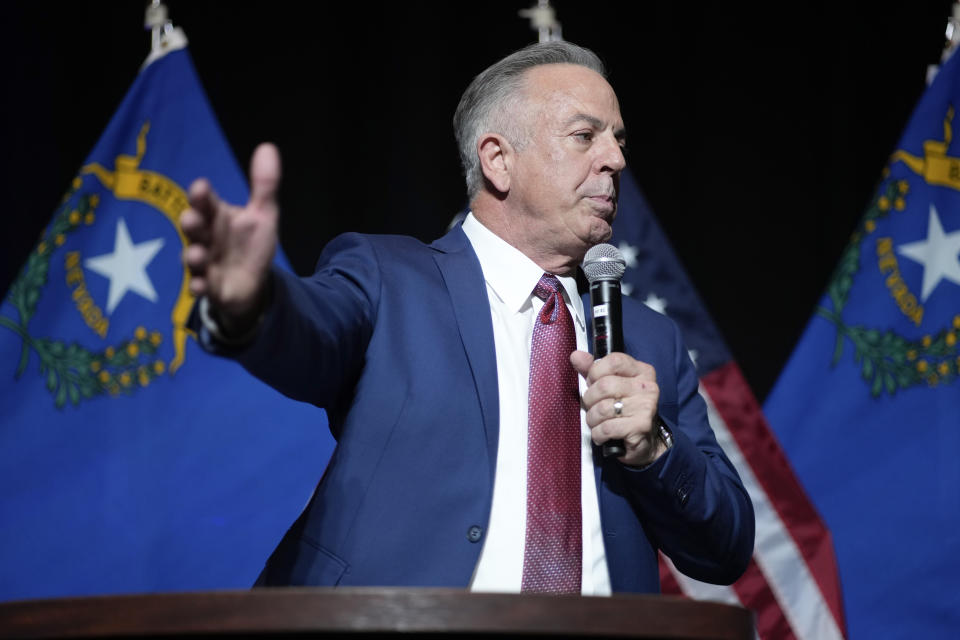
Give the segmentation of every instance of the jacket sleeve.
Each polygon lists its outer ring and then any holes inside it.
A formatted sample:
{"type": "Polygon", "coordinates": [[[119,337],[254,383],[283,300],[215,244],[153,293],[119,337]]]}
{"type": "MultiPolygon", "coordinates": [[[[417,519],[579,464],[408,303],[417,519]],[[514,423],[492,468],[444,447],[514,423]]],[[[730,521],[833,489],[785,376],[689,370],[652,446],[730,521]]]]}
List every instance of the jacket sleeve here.
{"type": "Polygon", "coordinates": [[[698,392],[697,374],[675,326],[671,324],[674,336],[674,364],[676,375],[677,409],[675,417],[660,413],[673,433],[673,447],[651,465],[640,470],[621,465],[632,502],[649,536],[683,573],[698,580],[719,584],[731,584],[743,574],[752,556],[755,524],[752,503],[735,469],[717,442],[707,419],[706,404],[698,392]]]}
{"type": "Polygon", "coordinates": [[[195,320],[191,321],[205,349],[219,355],[234,358],[255,376],[291,398],[331,409],[345,389],[353,384],[359,375],[375,321],[380,295],[380,272],[374,249],[364,236],[351,233],[337,237],[324,248],[313,276],[302,278],[273,266],[270,276],[270,300],[258,333],[252,342],[239,349],[226,346],[211,338],[195,320]]]}

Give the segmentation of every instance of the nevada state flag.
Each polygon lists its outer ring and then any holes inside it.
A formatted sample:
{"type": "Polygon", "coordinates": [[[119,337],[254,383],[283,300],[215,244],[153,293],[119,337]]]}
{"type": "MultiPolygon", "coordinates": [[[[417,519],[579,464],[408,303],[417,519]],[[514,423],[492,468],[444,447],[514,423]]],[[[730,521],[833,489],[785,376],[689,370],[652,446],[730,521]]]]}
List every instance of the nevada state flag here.
{"type": "Polygon", "coordinates": [[[851,239],[813,317],[765,405],[765,411],[804,486],[833,533],[851,638],[955,638],[960,627],[960,467],[960,347],[960,145],[956,138],[960,100],[960,59],[955,55],[947,61],[921,99],[885,169],[876,194],[851,239]]]}
{"type": "Polygon", "coordinates": [[[248,189],[206,99],[186,49],[182,47],[146,64],[72,183],[0,308],[0,600],[89,594],[249,587],[272,549],[306,503],[327,462],[332,445],[323,411],[285,398],[249,375],[238,364],[203,354],[185,325],[193,302],[181,256],[185,241],[178,220],[187,203],[185,190],[196,177],[207,176],[226,200],[245,203],[248,189]]]}

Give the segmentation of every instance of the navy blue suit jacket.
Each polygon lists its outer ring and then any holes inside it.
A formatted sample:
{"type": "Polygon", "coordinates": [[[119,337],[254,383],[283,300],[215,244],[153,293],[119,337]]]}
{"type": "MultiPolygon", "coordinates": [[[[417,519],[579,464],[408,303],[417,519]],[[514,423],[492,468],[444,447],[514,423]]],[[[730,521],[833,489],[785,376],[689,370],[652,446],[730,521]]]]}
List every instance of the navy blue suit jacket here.
{"type": "MultiPolygon", "coordinates": [[[[310,502],[270,558],[257,584],[352,585],[467,586],[477,563],[490,513],[498,440],[498,384],[491,317],[481,266],[460,226],[429,246],[407,237],[345,234],[325,248],[314,276],[302,279],[274,270],[272,300],[259,336],[252,345],[233,355],[255,375],[290,397],[325,407],[338,445],[310,502]]],[[[613,591],[658,592],[657,549],[662,549],[684,573],[703,580],[727,584],[741,575],[752,553],[754,520],[751,503],[737,475],[710,431],[695,371],[672,321],[627,298],[624,305],[625,345],[631,356],[654,365],[661,392],[659,412],[673,430],[675,446],[651,466],[639,471],[601,457],[595,447],[596,475],[604,543],[613,591]]]]}

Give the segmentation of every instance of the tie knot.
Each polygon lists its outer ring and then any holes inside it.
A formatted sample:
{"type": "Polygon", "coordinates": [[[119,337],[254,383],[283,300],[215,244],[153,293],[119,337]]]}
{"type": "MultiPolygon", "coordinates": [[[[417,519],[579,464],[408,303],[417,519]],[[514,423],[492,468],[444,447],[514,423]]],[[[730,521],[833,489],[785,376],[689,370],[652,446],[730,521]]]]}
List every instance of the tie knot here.
{"type": "Polygon", "coordinates": [[[540,321],[545,324],[551,324],[557,320],[560,307],[564,304],[560,293],[561,285],[558,279],[553,275],[545,273],[535,287],[534,294],[544,301],[544,305],[539,314],[540,321]]]}
{"type": "Polygon", "coordinates": [[[544,274],[538,282],[534,290],[534,294],[542,300],[546,301],[552,296],[559,293],[561,286],[561,284],[557,278],[551,274],[544,273],[544,274]]]}

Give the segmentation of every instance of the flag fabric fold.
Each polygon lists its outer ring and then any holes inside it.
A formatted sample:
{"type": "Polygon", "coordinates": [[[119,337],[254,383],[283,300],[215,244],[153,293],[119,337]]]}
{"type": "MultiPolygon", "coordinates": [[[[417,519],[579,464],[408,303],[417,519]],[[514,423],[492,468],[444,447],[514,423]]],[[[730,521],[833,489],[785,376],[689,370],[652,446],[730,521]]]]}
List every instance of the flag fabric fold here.
{"type": "Polygon", "coordinates": [[[746,606],[755,612],[758,637],[766,639],[800,638],[816,640],[844,637],[843,609],[830,535],[791,469],[754,396],[629,171],[621,176],[620,202],[612,241],[623,254],[628,267],[621,284],[624,292],[673,319],[679,327],[698,371],[701,394],[707,403],[709,419],[720,444],[738,470],[754,504],[756,515],[756,545],[752,562],[743,577],[730,587],[705,584],[684,576],[663,556],[661,564],[661,581],[664,592],[746,606]]]}
{"type": "Polygon", "coordinates": [[[248,189],[205,96],[187,51],[179,48],[145,65],[73,182],[0,307],[0,513],[0,600],[92,594],[249,587],[271,550],[306,503],[333,448],[323,411],[292,401],[254,379],[237,364],[203,354],[185,326],[193,302],[181,258],[185,240],[178,224],[191,180],[206,175],[226,200],[245,203],[248,189]]]}
{"type": "Polygon", "coordinates": [[[945,63],[919,101],[889,161],[873,199],[854,233],[814,314],[765,404],[765,411],[809,495],[833,532],[851,636],[858,638],[953,638],[960,627],[960,590],[956,587],[960,553],[960,355],[956,342],[960,331],[960,150],[954,142],[955,110],[960,101],[960,60],[954,55],[945,63]]]}

